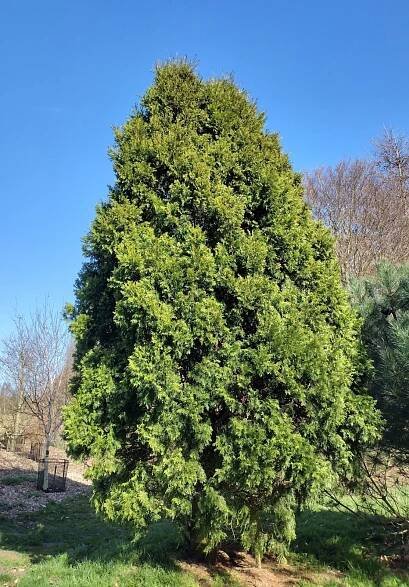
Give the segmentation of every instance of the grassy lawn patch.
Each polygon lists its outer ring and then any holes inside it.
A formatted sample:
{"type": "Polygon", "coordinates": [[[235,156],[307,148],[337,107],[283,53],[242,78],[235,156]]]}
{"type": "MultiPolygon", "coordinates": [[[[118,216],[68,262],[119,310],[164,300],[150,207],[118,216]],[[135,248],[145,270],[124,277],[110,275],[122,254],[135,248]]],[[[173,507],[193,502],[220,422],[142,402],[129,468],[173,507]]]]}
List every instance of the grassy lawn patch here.
{"type": "MultiPolygon", "coordinates": [[[[24,515],[12,520],[0,516],[0,571],[3,575],[0,584],[13,585],[17,575],[3,566],[2,553],[14,553],[15,557],[9,566],[22,568],[25,563],[25,572],[19,577],[18,585],[22,587],[40,587],[54,585],[65,587],[145,586],[150,587],[197,587],[198,583],[192,576],[178,568],[174,560],[181,543],[180,536],[171,524],[164,522],[152,526],[144,538],[136,543],[131,528],[108,523],[94,514],[85,496],[58,503],[50,503],[43,511],[24,515]]],[[[218,580],[214,585],[229,585],[218,580]]]]}
{"type": "Polygon", "coordinates": [[[37,479],[35,474],[21,473],[23,474],[12,474],[5,476],[1,479],[1,484],[5,486],[11,486],[20,485],[27,482],[33,482],[37,479]]]}
{"type": "Polygon", "coordinates": [[[257,569],[250,569],[252,579],[243,574],[233,576],[224,569],[216,569],[199,563],[183,562],[183,540],[170,522],[161,522],[151,526],[146,534],[137,541],[131,528],[107,522],[94,513],[86,497],[76,497],[60,503],[51,503],[39,512],[23,514],[13,520],[0,515],[0,585],[28,587],[144,587],[237,587],[241,585],[288,585],[284,582],[275,583],[273,576],[285,580],[287,570],[292,582],[288,584],[304,587],[313,585],[355,587],[408,587],[409,575],[403,568],[389,568],[384,559],[385,550],[384,539],[372,517],[357,519],[351,514],[320,508],[303,512],[298,518],[298,536],[288,565],[281,568],[266,564],[258,576],[257,569]],[[265,576],[266,582],[255,583],[250,581],[265,576]],[[265,574],[269,565],[272,575],[265,574]]]}
{"type": "Polygon", "coordinates": [[[325,585],[346,585],[350,587],[409,587],[409,571],[402,561],[399,565],[394,563],[394,555],[401,554],[399,547],[393,549],[389,546],[382,519],[369,516],[357,517],[351,513],[329,509],[320,509],[305,511],[299,516],[297,526],[297,541],[294,547],[293,561],[317,568],[330,567],[343,573],[342,579],[326,582],[325,585]]]}

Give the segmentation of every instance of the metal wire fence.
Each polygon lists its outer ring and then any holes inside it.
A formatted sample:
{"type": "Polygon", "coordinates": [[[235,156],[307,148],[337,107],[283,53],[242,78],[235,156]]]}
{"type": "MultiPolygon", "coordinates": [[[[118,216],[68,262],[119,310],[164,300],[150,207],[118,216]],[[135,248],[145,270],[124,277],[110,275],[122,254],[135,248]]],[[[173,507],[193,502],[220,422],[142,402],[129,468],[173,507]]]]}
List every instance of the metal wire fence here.
{"type": "Polygon", "coordinates": [[[28,437],[23,434],[14,435],[12,434],[5,434],[0,440],[0,445],[8,451],[25,456],[35,461],[39,461],[43,456],[43,450],[44,442],[37,437],[28,437]]]}

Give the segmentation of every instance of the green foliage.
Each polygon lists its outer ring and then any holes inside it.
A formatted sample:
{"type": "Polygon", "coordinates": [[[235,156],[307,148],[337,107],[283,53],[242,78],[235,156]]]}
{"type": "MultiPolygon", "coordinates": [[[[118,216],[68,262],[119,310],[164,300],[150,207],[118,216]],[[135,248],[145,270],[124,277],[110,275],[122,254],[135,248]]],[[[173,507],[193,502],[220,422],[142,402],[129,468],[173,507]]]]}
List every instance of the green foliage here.
{"type": "Polygon", "coordinates": [[[195,546],[208,553],[225,540],[235,540],[258,555],[281,548],[294,537],[294,512],[300,503],[327,484],[353,475],[355,453],[377,436],[378,417],[369,398],[350,391],[358,368],[357,323],[341,285],[331,237],[325,227],[314,221],[303,200],[300,179],[281,150],[277,135],[264,131],[264,117],[230,79],[202,81],[187,63],[169,63],[157,69],[155,82],[129,120],[116,133],[116,145],[111,154],[117,179],[106,202],[99,206],[93,226],[84,243],[87,260],[77,282],[75,308],[68,308],[77,345],[75,397],[65,414],[65,431],[72,455],[91,456],[95,506],[110,518],[131,521],[140,528],[164,516],[177,522],[195,546]]]}
{"type": "Polygon", "coordinates": [[[409,266],[394,266],[388,263],[378,265],[376,274],[372,277],[355,281],[352,285],[352,294],[354,302],[363,318],[362,334],[365,347],[373,365],[369,387],[385,419],[385,432],[383,441],[387,447],[398,450],[404,458],[409,459],[409,266]]]}

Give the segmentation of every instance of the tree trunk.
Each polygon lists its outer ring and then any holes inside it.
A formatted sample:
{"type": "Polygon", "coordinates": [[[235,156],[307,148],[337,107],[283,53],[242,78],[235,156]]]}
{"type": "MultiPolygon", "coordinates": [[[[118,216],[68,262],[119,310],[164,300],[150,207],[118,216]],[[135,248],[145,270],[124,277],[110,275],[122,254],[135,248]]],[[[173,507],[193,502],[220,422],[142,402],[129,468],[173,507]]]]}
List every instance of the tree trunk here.
{"type": "Polygon", "coordinates": [[[22,365],[20,365],[19,381],[19,385],[17,397],[17,404],[13,428],[13,434],[12,436],[10,450],[14,452],[16,449],[16,444],[17,438],[20,432],[20,426],[22,406],[24,401],[24,371],[22,365]]]}
{"type": "Polygon", "coordinates": [[[48,491],[49,487],[49,456],[50,438],[49,434],[47,434],[45,442],[45,452],[44,461],[43,482],[43,488],[42,486],[43,491],[48,491]]]}
{"type": "Polygon", "coordinates": [[[49,398],[48,405],[48,416],[45,434],[45,446],[44,467],[43,486],[43,490],[46,491],[49,489],[49,450],[51,442],[51,437],[52,415],[52,405],[51,398],[49,398]]]}

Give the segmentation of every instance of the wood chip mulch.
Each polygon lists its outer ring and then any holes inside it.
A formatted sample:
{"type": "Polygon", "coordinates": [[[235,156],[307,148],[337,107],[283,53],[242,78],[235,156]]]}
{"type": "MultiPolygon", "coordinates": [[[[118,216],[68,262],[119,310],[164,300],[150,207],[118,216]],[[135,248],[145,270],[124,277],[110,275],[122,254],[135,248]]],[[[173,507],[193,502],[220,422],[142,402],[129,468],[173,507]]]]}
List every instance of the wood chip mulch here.
{"type": "MultiPolygon", "coordinates": [[[[36,489],[36,483],[38,463],[20,455],[0,449],[0,515],[9,518],[13,518],[23,513],[38,511],[45,507],[50,501],[59,502],[65,499],[79,495],[90,494],[91,490],[91,482],[84,478],[85,466],[81,464],[70,462],[68,467],[66,492],[57,493],[46,493],[36,489]]],[[[63,450],[53,449],[49,452],[51,458],[67,458],[63,450]]]]}

